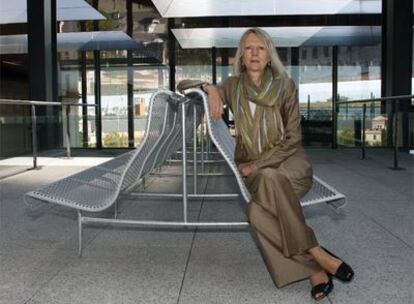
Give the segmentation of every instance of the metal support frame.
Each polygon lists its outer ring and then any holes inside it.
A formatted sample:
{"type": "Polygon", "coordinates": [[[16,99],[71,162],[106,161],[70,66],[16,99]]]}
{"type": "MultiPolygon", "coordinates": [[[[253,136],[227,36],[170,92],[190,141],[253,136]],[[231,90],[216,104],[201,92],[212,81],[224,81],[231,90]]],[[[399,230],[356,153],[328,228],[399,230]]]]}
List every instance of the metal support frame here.
{"type": "Polygon", "coordinates": [[[171,30],[175,27],[175,19],[173,18],[169,18],[168,21],[168,48],[169,70],[169,87],[171,91],[175,91],[175,77],[176,71],[175,67],[176,63],[176,40],[174,35],[171,30]]]}
{"type": "Polygon", "coordinates": [[[82,214],[81,210],[78,210],[78,255],[80,259],[82,256],[82,243],[83,229],[82,214]]]}
{"type": "Polygon", "coordinates": [[[197,114],[197,110],[195,106],[193,106],[193,194],[197,194],[197,147],[197,120],[196,122],[197,114]]]}
{"type": "Polygon", "coordinates": [[[70,116],[70,106],[68,105],[66,105],[65,109],[66,109],[65,113],[66,115],[66,127],[65,138],[66,148],[67,158],[70,158],[71,156],[70,139],[70,120],[69,122],[70,116]]]}
{"type": "MultiPolygon", "coordinates": [[[[207,164],[220,163],[225,162],[225,160],[218,159],[216,160],[206,159],[208,160],[204,160],[203,163],[207,164]]],[[[181,160],[175,159],[171,159],[167,161],[171,163],[176,163],[181,162],[181,160]]],[[[187,160],[188,163],[193,163],[193,162],[192,158],[191,160],[187,160]]],[[[197,160],[197,163],[201,163],[201,160],[197,160]]],[[[207,152],[206,155],[207,155],[211,154],[207,152]]]]}
{"type": "Polygon", "coordinates": [[[37,127],[36,112],[35,105],[31,105],[31,109],[32,127],[32,144],[33,162],[33,168],[36,169],[37,167],[37,127]]]}
{"type": "Polygon", "coordinates": [[[338,111],[338,76],[338,46],[336,45],[332,47],[332,147],[333,149],[337,149],[337,141],[338,111]]]}
{"type": "Polygon", "coordinates": [[[212,83],[215,85],[217,81],[217,71],[216,73],[217,66],[217,62],[216,47],[212,47],[211,51],[212,69],[212,83]]]}
{"type": "Polygon", "coordinates": [[[362,122],[362,136],[361,153],[361,159],[365,159],[365,153],[366,135],[366,104],[363,105],[362,122]]]}
{"type": "MultiPolygon", "coordinates": [[[[210,173],[206,173],[200,172],[202,173],[197,173],[197,177],[206,177],[211,176],[209,177],[218,176],[232,176],[232,174],[228,173],[216,173],[214,172],[210,173]]],[[[177,173],[159,172],[153,172],[149,174],[152,176],[160,176],[158,177],[167,176],[180,176],[182,175],[177,173]]],[[[193,176],[192,172],[186,176],[193,176]]],[[[203,165],[203,162],[201,162],[201,165],[203,165]]]]}
{"type": "Polygon", "coordinates": [[[106,218],[82,217],[82,223],[101,223],[106,224],[127,225],[150,226],[173,227],[245,227],[249,226],[249,222],[191,222],[187,221],[183,222],[175,221],[154,221],[132,220],[127,220],[117,219],[117,220],[106,218]]]}
{"type": "MultiPolygon", "coordinates": [[[[128,147],[132,149],[135,145],[134,130],[134,92],[133,94],[134,80],[133,57],[132,50],[127,50],[127,99],[128,131],[128,147]]],[[[133,19],[132,0],[126,0],[127,22],[127,35],[133,38],[133,19]]]]}
{"type": "MultiPolygon", "coordinates": [[[[81,51],[80,54],[80,58],[81,80],[81,93],[82,103],[83,105],[87,105],[87,78],[86,55],[86,51],[81,51]]],[[[88,114],[87,107],[82,107],[82,140],[82,144],[84,148],[88,148],[88,131],[89,133],[88,126],[88,114]]],[[[86,32],[86,25],[85,21],[81,21],[80,23],[81,29],[82,32],[86,32]]]]}
{"type": "Polygon", "coordinates": [[[200,140],[201,152],[201,171],[203,175],[204,173],[204,135],[205,137],[204,130],[204,122],[202,122],[200,126],[201,136],[200,140]]]}
{"type": "Polygon", "coordinates": [[[183,217],[184,223],[187,223],[187,173],[186,175],[187,168],[187,164],[186,131],[186,104],[182,102],[181,106],[182,116],[182,187],[183,195],[182,193],[183,203],[183,217]]]}
{"type": "Polygon", "coordinates": [[[220,198],[221,199],[231,199],[240,197],[240,195],[235,193],[223,194],[187,194],[167,193],[145,192],[132,192],[125,195],[126,196],[145,198],[175,198],[177,199],[182,198],[187,200],[188,198],[195,199],[213,198],[216,199],[220,198]]]}
{"type": "Polygon", "coordinates": [[[95,106],[96,104],[95,112],[96,134],[96,148],[98,149],[102,149],[102,119],[101,114],[102,116],[101,103],[101,70],[100,55],[100,51],[96,50],[92,53],[94,53],[94,69],[95,81],[94,85],[95,95],[95,106]]]}
{"type": "Polygon", "coordinates": [[[398,164],[398,145],[399,129],[398,110],[400,105],[400,101],[398,100],[397,100],[392,113],[393,135],[392,133],[393,139],[393,143],[394,147],[393,152],[393,165],[392,170],[403,170],[403,168],[399,167],[398,164]]]}

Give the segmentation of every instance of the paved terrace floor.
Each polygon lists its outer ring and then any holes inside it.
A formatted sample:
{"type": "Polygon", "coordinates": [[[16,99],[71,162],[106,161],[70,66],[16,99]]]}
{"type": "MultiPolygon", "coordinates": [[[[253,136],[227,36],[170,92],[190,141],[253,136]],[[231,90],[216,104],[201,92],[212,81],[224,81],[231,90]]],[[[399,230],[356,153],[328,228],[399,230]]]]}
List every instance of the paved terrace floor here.
{"type": "MultiPolygon", "coordinates": [[[[43,166],[40,170],[28,171],[0,180],[1,213],[0,248],[1,267],[0,272],[0,303],[8,304],[85,303],[146,303],[162,304],[245,303],[259,304],[270,303],[314,303],[309,294],[309,283],[304,281],[279,289],[275,288],[249,230],[243,229],[231,231],[200,229],[151,229],[88,226],[84,232],[84,254],[80,260],[77,256],[77,225],[75,212],[58,206],[47,206],[35,212],[28,210],[23,201],[23,195],[28,191],[83,169],[85,165],[100,161],[88,158],[67,160],[57,159],[45,161],[42,157],[39,161],[43,166]]],[[[320,303],[413,303],[414,238],[413,233],[413,155],[400,154],[400,165],[407,170],[393,171],[388,168],[392,163],[392,152],[387,150],[368,150],[368,160],[359,160],[359,152],[355,150],[315,150],[308,151],[314,165],[315,173],[347,196],[348,205],[338,214],[325,205],[305,208],[307,223],[316,231],[319,242],[343,258],[355,268],[356,279],[348,285],[336,281],[331,295],[320,303]]],[[[120,205],[120,217],[127,218],[179,220],[181,215],[180,202],[176,200],[142,200],[138,202],[126,199],[120,205]]],[[[244,220],[243,209],[238,201],[191,201],[189,208],[190,219],[244,220]]],[[[153,177],[149,183],[147,191],[180,191],[180,180],[173,177],[153,177]]],[[[232,178],[210,178],[204,180],[200,189],[204,191],[226,191],[237,188],[232,178]]],[[[0,170],[14,168],[17,164],[3,159],[0,163],[0,170]]],[[[178,170],[177,166],[165,170],[178,170]]]]}

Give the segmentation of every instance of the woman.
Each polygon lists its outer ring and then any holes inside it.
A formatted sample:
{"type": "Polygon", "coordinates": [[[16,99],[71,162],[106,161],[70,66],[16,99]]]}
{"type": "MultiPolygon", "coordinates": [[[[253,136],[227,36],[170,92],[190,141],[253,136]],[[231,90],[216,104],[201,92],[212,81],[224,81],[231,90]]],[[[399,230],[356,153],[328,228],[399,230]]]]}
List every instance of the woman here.
{"type": "MultiPolygon", "coordinates": [[[[301,131],[298,98],[294,83],[287,75],[268,34],[260,29],[254,28],[248,30],[242,35],[235,58],[234,70],[235,76],[228,78],[221,87],[202,83],[202,89],[207,93],[212,116],[215,120],[222,116],[223,102],[230,107],[234,115],[237,138],[235,160],[248,188],[252,195],[252,200],[247,207],[247,216],[258,239],[262,253],[275,284],[279,288],[296,281],[309,278],[312,287],[311,294],[315,300],[321,300],[333,290],[332,276],[347,282],[353,278],[353,270],[345,263],[319,246],[313,231],[306,225],[299,200],[312,186],[312,168],[301,145],[301,131]]],[[[183,83],[181,89],[189,84],[183,83]]]]}

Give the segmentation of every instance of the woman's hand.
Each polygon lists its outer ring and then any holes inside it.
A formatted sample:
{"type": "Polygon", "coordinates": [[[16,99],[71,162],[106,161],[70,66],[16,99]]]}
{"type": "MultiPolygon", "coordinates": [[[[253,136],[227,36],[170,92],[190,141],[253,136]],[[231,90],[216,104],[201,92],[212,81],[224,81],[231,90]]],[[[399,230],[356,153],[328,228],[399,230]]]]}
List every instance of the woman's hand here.
{"type": "Polygon", "coordinates": [[[217,88],[213,85],[203,85],[203,89],[208,95],[208,100],[210,109],[210,113],[212,117],[213,120],[217,120],[221,118],[223,113],[223,102],[219,94],[219,92],[217,88]]]}
{"type": "Polygon", "coordinates": [[[239,164],[238,168],[240,172],[242,177],[246,177],[253,173],[254,172],[258,169],[256,165],[253,163],[242,163],[240,164],[239,164]]]}

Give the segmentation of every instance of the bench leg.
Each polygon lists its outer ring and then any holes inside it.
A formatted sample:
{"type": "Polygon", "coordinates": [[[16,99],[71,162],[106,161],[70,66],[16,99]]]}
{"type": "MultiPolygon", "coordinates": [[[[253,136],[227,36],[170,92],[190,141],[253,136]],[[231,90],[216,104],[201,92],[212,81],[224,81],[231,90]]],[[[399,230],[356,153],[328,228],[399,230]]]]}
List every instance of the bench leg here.
{"type": "Polygon", "coordinates": [[[117,219],[118,215],[118,200],[116,200],[114,204],[114,218],[117,219]]]}
{"type": "Polygon", "coordinates": [[[204,135],[204,122],[200,124],[201,132],[201,137],[200,141],[201,149],[201,172],[204,173],[204,135]]]}
{"type": "Polygon", "coordinates": [[[82,215],[80,210],[78,210],[78,255],[80,259],[82,256],[82,236],[83,232],[82,219],[82,215]]]}
{"type": "Polygon", "coordinates": [[[196,123],[197,110],[195,106],[193,108],[193,194],[197,194],[197,121],[196,123]]]}

